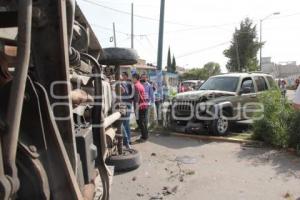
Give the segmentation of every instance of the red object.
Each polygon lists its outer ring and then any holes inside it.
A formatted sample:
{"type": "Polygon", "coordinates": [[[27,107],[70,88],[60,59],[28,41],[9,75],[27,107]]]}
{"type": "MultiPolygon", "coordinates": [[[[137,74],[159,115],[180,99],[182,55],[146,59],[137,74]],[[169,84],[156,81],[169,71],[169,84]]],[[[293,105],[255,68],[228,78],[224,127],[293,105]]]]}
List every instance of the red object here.
{"type": "Polygon", "coordinates": [[[135,92],[137,92],[139,96],[139,100],[138,105],[139,103],[139,108],[140,110],[144,110],[148,108],[148,104],[145,97],[145,93],[144,86],[139,82],[141,81],[138,81],[134,84],[135,88],[135,92]]]}
{"type": "Polygon", "coordinates": [[[185,87],[182,85],[180,88],[180,92],[185,92],[185,87]]]}

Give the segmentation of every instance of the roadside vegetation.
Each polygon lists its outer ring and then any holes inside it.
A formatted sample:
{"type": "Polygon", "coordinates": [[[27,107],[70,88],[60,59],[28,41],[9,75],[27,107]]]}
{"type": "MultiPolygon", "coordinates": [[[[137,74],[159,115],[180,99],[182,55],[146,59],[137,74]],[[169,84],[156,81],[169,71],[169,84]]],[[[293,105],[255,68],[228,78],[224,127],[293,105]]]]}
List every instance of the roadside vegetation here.
{"type": "Polygon", "coordinates": [[[219,64],[215,62],[208,62],[201,68],[194,68],[190,69],[184,73],[185,74],[180,75],[180,80],[206,80],[211,76],[217,75],[221,73],[221,69],[219,64]]]}
{"type": "Polygon", "coordinates": [[[279,90],[274,90],[264,93],[259,96],[259,101],[264,104],[264,113],[255,113],[258,115],[264,114],[261,119],[254,122],[254,130],[253,139],[260,140],[277,147],[288,148],[292,147],[293,148],[299,149],[300,143],[300,126],[299,128],[300,120],[300,112],[294,110],[291,105],[286,98],[283,98],[279,90]]]}

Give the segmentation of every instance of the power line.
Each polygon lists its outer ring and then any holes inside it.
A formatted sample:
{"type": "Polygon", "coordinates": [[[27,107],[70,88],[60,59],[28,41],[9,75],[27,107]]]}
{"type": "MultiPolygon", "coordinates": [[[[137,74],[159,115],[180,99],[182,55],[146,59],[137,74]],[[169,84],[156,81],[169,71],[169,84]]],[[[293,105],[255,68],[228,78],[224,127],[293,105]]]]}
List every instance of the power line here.
{"type": "MultiPolygon", "coordinates": [[[[239,22],[233,22],[231,23],[222,24],[216,25],[206,25],[194,27],[195,28],[179,29],[170,31],[166,31],[165,34],[178,33],[182,32],[195,31],[203,29],[212,29],[210,28],[220,29],[220,27],[231,25],[237,24],[239,22]]],[[[154,33],[146,33],[142,35],[148,36],[153,35],[157,35],[158,33],[156,32],[154,33]]]]}
{"type": "Polygon", "coordinates": [[[300,15],[300,12],[296,12],[298,13],[286,14],[288,15],[283,15],[268,19],[269,20],[274,20],[284,18],[292,17],[293,16],[300,15]]]}
{"type": "MultiPolygon", "coordinates": [[[[113,29],[111,28],[105,27],[98,24],[92,23],[91,25],[96,28],[97,28],[109,31],[111,31],[112,33],[113,29]]],[[[119,31],[116,30],[117,33],[120,33],[127,36],[131,35],[131,33],[130,33],[119,31]]],[[[134,34],[134,37],[143,37],[147,36],[147,34],[134,34]]]]}
{"type": "MultiPolygon", "coordinates": [[[[131,13],[129,12],[117,9],[107,6],[101,4],[97,2],[89,0],[80,0],[94,5],[96,5],[103,8],[116,12],[128,15],[131,15],[131,13]]],[[[158,22],[160,21],[158,19],[146,16],[145,16],[134,14],[135,17],[148,20],[158,22]]],[[[167,23],[177,25],[193,27],[196,25],[186,24],[180,23],[172,21],[167,21],[166,19],[165,23],[167,23]]]]}
{"type": "Polygon", "coordinates": [[[150,51],[150,49],[145,47],[142,42],[142,41],[138,39],[139,40],[135,40],[138,41],[138,42],[143,49],[145,49],[148,55],[148,56],[153,57],[154,56],[155,58],[156,54],[154,52],[150,51]]]}
{"type": "Polygon", "coordinates": [[[146,36],[145,37],[152,49],[153,47],[154,50],[155,52],[155,48],[153,44],[149,38],[150,37],[146,36]]]}
{"type": "MultiPolygon", "coordinates": [[[[166,23],[179,25],[184,26],[192,27],[194,28],[180,29],[172,31],[165,32],[165,34],[177,33],[190,31],[194,31],[202,29],[216,28],[217,29],[221,27],[235,24],[240,22],[235,22],[223,24],[213,25],[204,25],[200,26],[188,24],[186,24],[170,21],[165,21],[166,23]]],[[[90,0],[82,0],[82,1],[107,9],[124,14],[129,15],[131,15],[131,13],[126,11],[121,10],[106,6],[94,1],[90,0]]],[[[139,15],[134,14],[134,16],[140,18],[148,20],[156,21],[156,22],[160,21],[158,19],[145,16],[139,15]]],[[[276,19],[289,17],[297,15],[300,15],[300,12],[296,13],[295,13],[287,15],[282,15],[284,16],[274,18],[273,20],[276,19]]],[[[149,33],[134,35],[135,36],[143,36],[158,35],[158,33],[156,32],[154,33],[149,33]]],[[[128,35],[130,33],[119,32],[120,33],[128,35]]],[[[97,25],[98,27],[100,26],[98,25],[97,25]]]]}
{"type": "MultiPolygon", "coordinates": [[[[112,28],[108,28],[97,24],[92,23],[94,24],[90,24],[96,28],[101,28],[99,29],[107,30],[112,32],[114,30],[112,28]]],[[[127,36],[131,34],[120,31],[117,31],[115,32],[123,34],[127,36]]]]}
{"type": "Polygon", "coordinates": [[[176,57],[177,58],[181,58],[195,54],[205,51],[216,48],[220,46],[222,46],[226,44],[230,43],[230,41],[225,41],[227,42],[224,42],[211,46],[201,49],[197,50],[187,53],[181,55],[176,57]]]}
{"type": "MultiPolygon", "coordinates": [[[[121,0],[122,1],[118,1],[114,0],[115,1],[98,1],[98,3],[102,3],[107,4],[107,3],[111,4],[126,5],[127,7],[128,3],[129,2],[125,2],[121,0]]],[[[149,7],[147,8],[151,7],[155,8],[159,8],[159,5],[149,4],[142,4],[133,2],[135,6],[140,7],[149,7]]]]}
{"type": "Polygon", "coordinates": [[[120,41],[118,41],[118,45],[119,44],[127,41],[131,38],[129,37],[126,38],[120,41]]]}

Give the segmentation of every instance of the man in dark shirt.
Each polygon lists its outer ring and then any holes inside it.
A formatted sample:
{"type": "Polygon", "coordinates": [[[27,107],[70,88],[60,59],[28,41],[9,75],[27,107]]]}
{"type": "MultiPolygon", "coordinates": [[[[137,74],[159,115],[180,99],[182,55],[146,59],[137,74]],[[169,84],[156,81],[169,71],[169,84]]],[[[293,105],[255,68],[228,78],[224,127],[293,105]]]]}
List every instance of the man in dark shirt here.
{"type": "Polygon", "coordinates": [[[147,140],[148,138],[148,132],[146,116],[147,113],[148,103],[146,100],[145,96],[145,92],[144,87],[140,82],[140,77],[138,74],[134,74],[133,73],[132,78],[134,85],[134,102],[136,114],[137,121],[139,128],[141,131],[141,138],[137,141],[139,142],[143,142],[147,140]]]}

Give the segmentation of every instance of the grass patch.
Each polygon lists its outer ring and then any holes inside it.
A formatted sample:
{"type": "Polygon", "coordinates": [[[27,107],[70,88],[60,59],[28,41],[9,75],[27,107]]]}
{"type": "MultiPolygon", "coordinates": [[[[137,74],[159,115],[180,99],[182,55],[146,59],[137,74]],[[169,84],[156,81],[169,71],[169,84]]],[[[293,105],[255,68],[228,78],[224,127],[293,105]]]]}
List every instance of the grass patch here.
{"type": "Polygon", "coordinates": [[[228,138],[242,140],[252,140],[253,138],[253,132],[246,132],[244,133],[232,134],[228,136],[228,138]]]}

